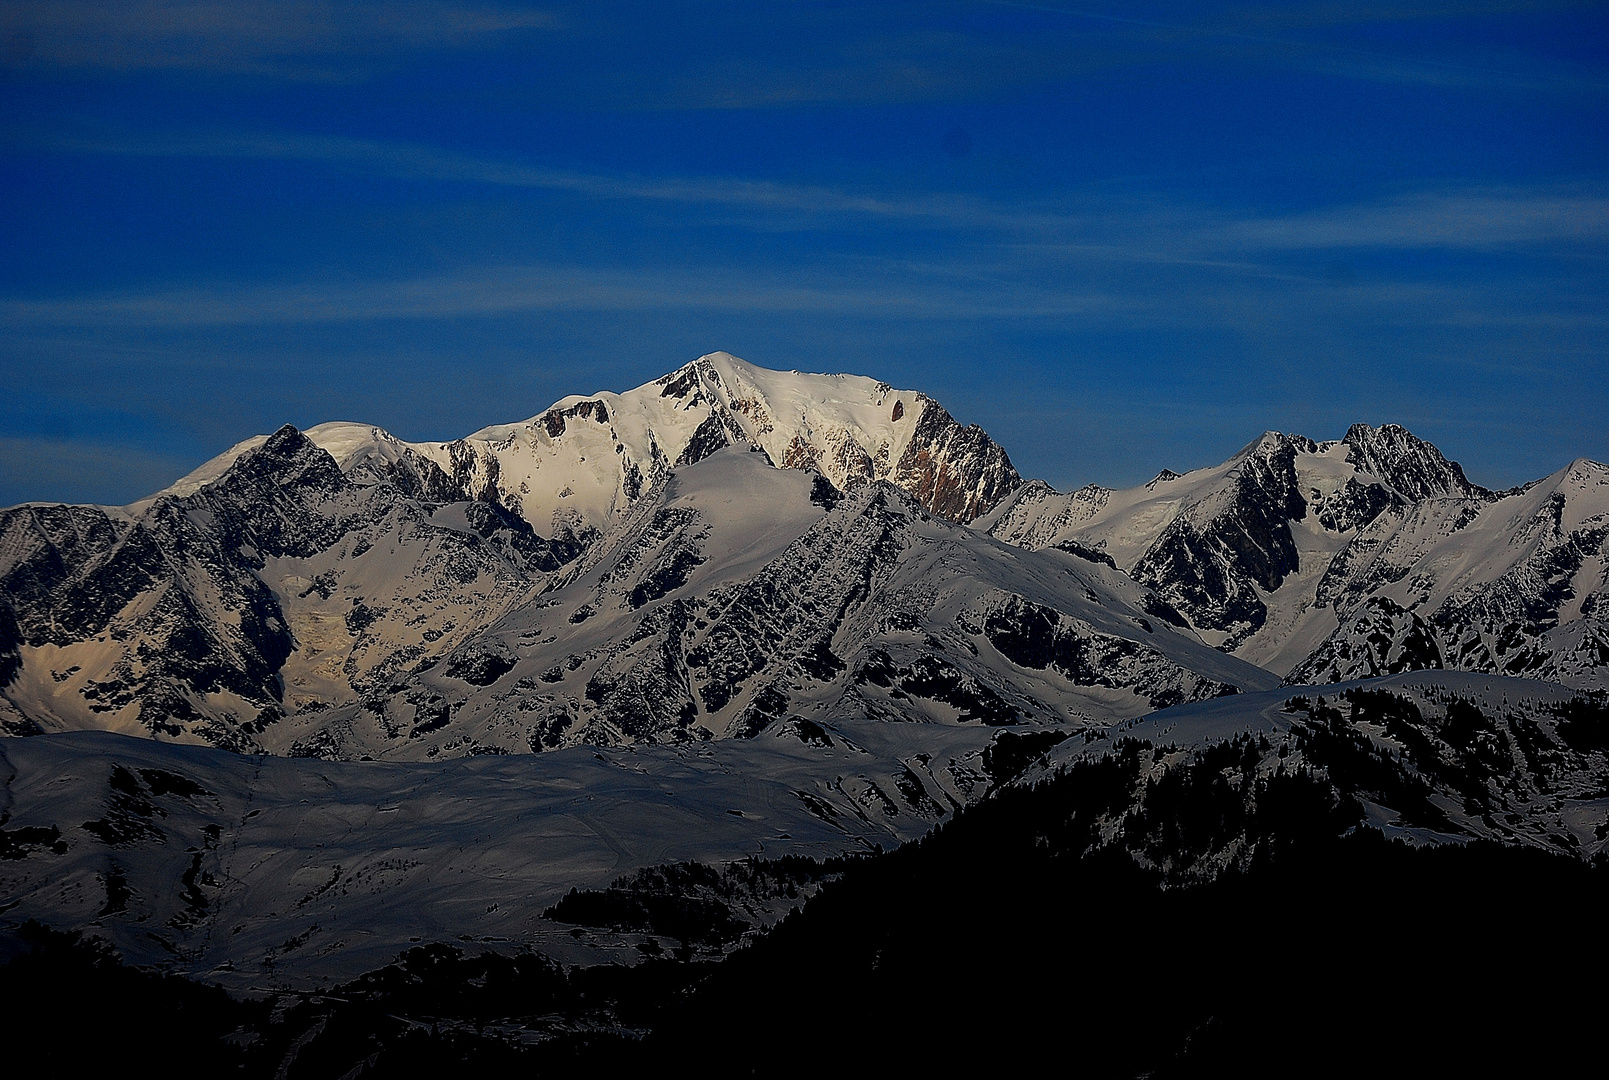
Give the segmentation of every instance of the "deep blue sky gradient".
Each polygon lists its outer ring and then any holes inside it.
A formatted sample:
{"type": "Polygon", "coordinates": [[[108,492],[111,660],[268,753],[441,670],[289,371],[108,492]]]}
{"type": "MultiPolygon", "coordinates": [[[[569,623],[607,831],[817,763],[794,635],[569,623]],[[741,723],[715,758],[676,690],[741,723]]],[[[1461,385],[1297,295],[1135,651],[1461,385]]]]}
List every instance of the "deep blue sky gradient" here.
{"type": "Polygon", "coordinates": [[[1550,473],[1578,455],[1609,461],[1609,12],[1603,4],[946,4],[573,4],[12,1],[0,19],[0,505],[32,498],[124,503],[157,488],[239,439],[287,423],[368,420],[409,439],[443,439],[534,414],[561,395],[634,386],[716,348],[769,367],[853,371],[926,391],[1003,442],[1021,470],[1059,485],[1125,484],[1220,461],[1267,428],[1338,438],[1352,421],[1400,422],[1437,443],[1479,482],[1501,487],[1550,473]]]}

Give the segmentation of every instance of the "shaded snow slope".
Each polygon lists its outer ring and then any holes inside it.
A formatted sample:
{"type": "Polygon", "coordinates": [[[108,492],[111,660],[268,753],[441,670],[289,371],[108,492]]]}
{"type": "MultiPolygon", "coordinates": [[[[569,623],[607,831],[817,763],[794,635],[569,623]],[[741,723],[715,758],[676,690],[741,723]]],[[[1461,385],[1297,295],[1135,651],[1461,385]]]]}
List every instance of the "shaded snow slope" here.
{"type": "Polygon", "coordinates": [[[0,814],[0,920],[11,926],[34,917],[56,928],[86,928],[115,945],[127,961],[204,977],[235,988],[311,987],[381,967],[414,943],[474,941],[479,948],[532,948],[574,963],[635,962],[640,935],[599,933],[578,938],[540,914],[573,887],[598,888],[636,869],[689,859],[717,866],[752,855],[821,857],[893,846],[921,835],[956,807],[980,797],[991,783],[982,753],[996,733],[978,726],[937,728],[861,721],[827,728],[780,727],[756,739],[682,748],[578,749],[515,758],[480,757],[436,764],[337,763],[244,755],[92,732],[0,741],[4,812],[0,814]]]}
{"type": "Polygon", "coordinates": [[[861,718],[995,726],[1040,722],[1102,725],[1164,704],[1272,684],[1270,676],[1142,613],[1146,592],[1113,568],[1061,552],[1022,552],[936,518],[891,483],[869,483],[840,496],[811,473],[771,468],[759,453],[731,448],[676,472],[587,554],[477,634],[402,677],[362,715],[322,713],[290,719],[278,737],[325,756],[433,757],[440,754],[521,753],[579,742],[600,745],[748,737],[794,715],[819,723],[861,718]]]}
{"type": "Polygon", "coordinates": [[[472,943],[475,950],[535,950],[568,963],[635,963],[644,934],[573,929],[540,916],[571,888],[596,889],[641,868],[689,860],[717,866],[746,856],[829,855],[907,842],[1002,782],[1027,783],[1081,759],[1118,758],[1125,764],[1091,796],[1112,804],[1088,840],[1121,847],[1175,881],[1205,880],[1260,857],[1254,812],[1299,818],[1316,810],[1339,827],[1367,826],[1414,844],[1465,843],[1475,838],[1596,858],[1609,842],[1609,710],[1555,684],[1457,672],[1415,672],[1384,679],[1243,694],[1173,707],[1057,744],[1049,727],[1026,738],[980,725],[786,720],[751,738],[623,748],[575,747],[550,753],[421,763],[333,762],[253,756],[94,732],[0,740],[0,926],[31,919],[109,939],[129,961],[202,977],[239,989],[316,989],[385,965],[414,943],[472,943]],[[1204,811],[1176,821],[1166,812],[1183,806],[1204,811]]]}
{"type": "Polygon", "coordinates": [[[1235,833],[1235,817],[1258,801],[1271,800],[1280,780],[1316,774],[1341,800],[1336,814],[1413,844],[1487,842],[1531,846],[1593,860],[1609,847],[1609,712],[1602,698],[1584,697],[1554,683],[1461,672],[1427,671],[1334,685],[1302,686],[1162,710],[1132,723],[1092,746],[1080,740],[1060,744],[1022,783],[1083,758],[1140,753],[1144,767],[1127,820],[1121,810],[1110,821],[1114,835],[1143,822],[1142,804],[1154,794],[1179,798],[1179,791],[1155,791],[1165,773],[1181,764],[1208,761],[1199,781],[1217,784],[1218,818],[1191,822],[1202,833],[1221,832],[1207,848],[1189,852],[1189,841],[1158,845],[1143,837],[1127,836],[1128,847],[1152,852],[1158,868],[1200,879],[1256,856],[1256,836],[1235,833]]]}

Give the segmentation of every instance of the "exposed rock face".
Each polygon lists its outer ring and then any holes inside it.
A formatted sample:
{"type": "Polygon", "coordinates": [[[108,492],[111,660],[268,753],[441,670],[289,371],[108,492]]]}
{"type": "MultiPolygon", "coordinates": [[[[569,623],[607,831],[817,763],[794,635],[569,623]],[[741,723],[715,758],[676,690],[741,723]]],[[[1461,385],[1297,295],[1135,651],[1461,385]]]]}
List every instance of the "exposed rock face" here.
{"type": "Polygon", "coordinates": [[[1020,478],[1004,452],[977,426],[963,428],[936,403],[923,399],[923,408],[910,441],[889,480],[912,494],[929,511],[950,521],[968,522],[988,511],[1020,484],[1020,478]]]}
{"type": "MultiPolygon", "coordinates": [[[[1583,460],[1527,489],[1496,495],[1475,488],[1475,496],[1435,498],[1378,516],[1329,567],[1318,592],[1344,618],[1367,602],[1380,611],[1385,600],[1424,624],[1414,636],[1431,635],[1439,663],[1452,668],[1562,680],[1576,686],[1603,686],[1605,671],[1597,658],[1608,640],[1602,603],[1609,566],[1609,468],[1583,460]]],[[[1345,622],[1291,678],[1323,668],[1329,656],[1357,651],[1371,632],[1345,622]]],[[[1413,653],[1429,658],[1428,648],[1413,653]]]]}
{"type": "Polygon", "coordinates": [[[1118,688],[1142,686],[1151,707],[1160,708],[1236,692],[1236,687],[1184,671],[1138,641],[1089,632],[1088,628],[1065,624],[1058,612],[1013,596],[987,618],[983,631],[992,645],[1015,664],[1025,668],[1055,670],[1078,685],[1118,688]]]}
{"type": "Polygon", "coordinates": [[[1441,647],[1434,629],[1418,614],[1404,609],[1386,596],[1369,598],[1334,634],[1287,677],[1289,684],[1318,685],[1397,674],[1407,671],[1444,668],[1441,647]]]}
{"type": "Polygon", "coordinates": [[[1404,579],[1431,544],[1455,535],[1479,517],[1486,505],[1478,500],[1449,499],[1396,506],[1366,522],[1326,568],[1316,591],[1317,600],[1344,615],[1380,588],[1404,579]]]}
{"type": "Polygon", "coordinates": [[[288,427],[239,460],[223,482],[184,500],[161,500],[136,522],[121,521],[106,512],[84,507],[17,507],[0,519],[7,555],[0,578],[24,647],[97,655],[101,663],[65,664],[50,673],[57,683],[71,682],[88,714],[117,716],[133,705],[140,724],[152,733],[177,735],[193,724],[208,728],[216,742],[235,742],[234,734],[195,708],[195,696],[227,695],[269,710],[279,703],[278,671],[293,646],[273,595],[256,575],[266,556],[309,552],[329,542],[335,524],[308,508],[349,485],[331,458],[288,427]]]}
{"type": "Polygon", "coordinates": [[[1470,483],[1457,463],[1447,460],[1436,447],[1416,437],[1399,425],[1387,424],[1375,429],[1365,424],[1354,424],[1347,432],[1342,441],[1348,448],[1346,460],[1361,472],[1377,478],[1392,490],[1411,501],[1448,496],[1471,498],[1488,496],[1489,492],[1470,483]]]}
{"type": "Polygon", "coordinates": [[[1320,525],[1329,532],[1346,533],[1366,526],[1387,509],[1402,510],[1406,500],[1381,485],[1373,483],[1363,484],[1353,477],[1347,479],[1342,488],[1315,500],[1311,507],[1320,525]]]}
{"type": "Polygon", "coordinates": [[[332,456],[287,426],[236,459],[220,479],[189,495],[159,498],[135,518],[94,507],[20,506],[0,513],[0,599],[14,618],[22,670],[14,672],[8,694],[35,723],[47,727],[103,726],[206,741],[233,749],[257,749],[265,729],[302,704],[331,705],[322,696],[304,700],[295,685],[297,650],[321,652],[300,609],[317,603],[340,609],[345,666],[334,669],[354,696],[407,653],[408,635],[390,640],[378,591],[411,592],[415,606],[474,586],[555,566],[572,552],[535,536],[529,526],[500,508],[468,503],[456,529],[433,526],[430,509],[386,482],[357,483],[340,470],[332,456]],[[411,566],[378,549],[401,541],[415,544],[411,566]],[[355,583],[378,571],[379,588],[355,583]],[[406,580],[428,572],[434,588],[406,580]],[[309,568],[312,574],[285,574],[287,567],[309,568]]]}
{"type": "MultiPolygon", "coordinates": [[[[1106,553],[1116,565],[1153,590],[1160,609],[1174,613],[1219,647],[1231,652],[1261,630],[1267,621],[1266,598],[1303,567],[1292,525],[1309,517],[1309,498],[1325,498],[1302,484],[1297,467],[1297,458],[1316,455],[1320,448],[1309,439],[1270,432],[1218,468],[1182,476],[1166,469],[1142,488],[1120,493],[1092,486],[1063,496],[1042,485],[1026,487],[979,523],[994,536],[1029,547],[1071,545],[1106,553]]],[[[1362,496],[1366,505],[1384,498],[1383,494],[1362,496]]]]}
{"type": "Polygon", "coordinates": [[[1067,494],[1059,493],[1042,480],[1028,480],[999,504],[995,510],[978,521],[978,526],[1004,542],[1035,550],[1054,546],[1075,534],[1078,528],[1097,517],[1114,494],[1112,490],[1096,485],[1089,485],[1067,494]]]}
{"type": "Polygon", "coordinates": [[[1602,665],[1594,661],[1608,640],[1599,599],[1605,591],[1604,531],[1609,509],[1603,466],[1581,460],[1548,481],[1498,494],[1470,483],[1458,465],[1401,427],[1354,425],[1341,442],[1325,443],[1270,433],[1220,467],[1180,475],[1165,471],[1144,487],[1121,492],[1090,487],[1064,496],[1037,482],[1023,485],[977,524],[1002,540],[1032,548],[1065,547],[1102,552],[1155,594],[1158,616],[1171,609],[1210,643],[1304,683],[1326,675],[1349,678],[1436,666],[1566,679],[1574,685],[1601,686],[1602,665]]]}
{"type": "Polygon", "coordinates": [[[14,613],[8,605],[0,604],[0,688],[10,684],[21,670],[22,662],[20,649],[22,640],[20,630],[14,613]]]}
{"type": "Polygon", "coordinates": [[[1186,613],[1195,627],[1226,633],[1221,647],[1231,650],[1264,625],[1268,612],[1258,592],[1275,592],[1300,565],[1290,523],[1306,517],[1306,505],[1298,489],[1295,462],[1297,451],[1314,452],[1310,441],[1270,433],[1241,453],[1225,490],[1214,499],[1202,500],[1168,525],[1131,571],[1136,580],[1151,587],[1176,610],[1186,613]]]}

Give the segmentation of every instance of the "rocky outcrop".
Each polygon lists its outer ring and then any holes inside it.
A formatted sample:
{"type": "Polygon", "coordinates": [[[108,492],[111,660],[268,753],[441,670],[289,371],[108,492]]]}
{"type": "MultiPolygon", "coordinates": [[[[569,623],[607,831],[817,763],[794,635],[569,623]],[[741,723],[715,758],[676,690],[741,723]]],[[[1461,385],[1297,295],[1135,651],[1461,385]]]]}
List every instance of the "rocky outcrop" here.
{"type": "Polygon", "coordinates": [[[977,426],[963,427],[936,403],[926,400],[909,443],[889,479],[908,492],[929,511],[950,521],[967,523],[994,508],[1022,482],[1006,453],[977,426]]]}
{"type": "Polygon", "coordinates": [[[1348,448],[1346,460],[1360,471],[1378,479],[1409,501],[1449,496],[1468,498],[1486,497],[1492,493],[1469,482],[1458,463],[1447,460],[1435,446],[1416,437],[1399,425],[1387,424],[1375,429],[1362,423],[1351,425],[1342,441],[1348,448]]]}
{"type": "Polygon", "coordinates": [[[42,727],[135,726],[157,736],[198,738],[233,749],[259,749],[264,730],[301,705],[335,703],[286,691],[285,666],[300,651],[324,649],[298,636],[333,620],[310,623],[296,609],[319,603],[338,610],[347,665],[331,672],[354,698],[377,664],[382,669],[420,658],[407,641],[390,640],[384,616],[401,608],[341,579],[361,563],[392,567],[405,580],[380,584],[432,602],[482,580],[556,569],[573,551],[537,537],[528,524],[500,506],[464,503],[455,529],[435,525],[430,504],[415,501],[377,471],[366,471],[360,485],[302,433],[288,426],[236,459],[220,478],[189,495],[159,498],[134,518],[94,507],[22,506],[0,514],[5,557],[0,563],[0,608],[14,617],[19,665],[7,694],[42,727]],[[419,558],[401,566],[392,557],[397,543],[411,543],[419,558]],[[425,580],[406,581],[427,564],[433,571],[425,580]]]}
{"type": "Polygon", "coordinates": [[[1569,679],[1573,685],[1598,685],[1593,661],[1601,633],[1600,595],[1605,591],[1604,534],[1609,498],[1604,467],[1584,460],[1543,482],[1499,494],[1471,483],[1457,463],[1401,427],[1356,425],[1333,444],[1270,432],[1222,466],[1181,475],[1165,470],[1144,487],[1121,492],[1092,487],[1064,495],[1031,481],[978,521],[979,527],[1010,544],[1100,553],[1151,590],[1159,617],[1168,610],[1218,648],[1261,661],[1273,657],[1277,673],[1302,681],[1345,671],[1347,678],[1441,664],[1462,669],[1569,679]]]}
{"type": "Polygon", "coordinates": [[[1135,579],[1148,586],[1198,628],[1225,632],[1222,647],[1230,651],[1263,625],[1267,609],[1257,590],[1273,593],[1300,564],[1290,524],[1306,516],[1306,505],[1299,491],[1294,465],[1297,449],[1311,451],[1312,443],[1270,433],[1240,455],[1239,466],[1230,473],[1230,483],[1219,498],[1203,501],[1169,525],[1131,571],[1135,579]]]}
{"type": "Polygon", "coordinates": [[[1398,641],[1405,633],[1416,643],[1393,662],[1392,671],[1439,666],[1536,678],[1561,679],[1578,686],[1601,686],[1605,674],[1595,661],[1604,633],[1603,597],[1609,590],[1609,468],[1580,460],[1544,482],[1498,496],[1475,488],[1475,496],[1446,495],[1382,514],[1361,531],[1327,569],[1316,595],[1340,614],[1343,622],[1290,678],[1312,680],[1325,672],[1354,669],[1346,657],[1366,657],[1385,640],[1398,641]]]}
{"type": "Polygon", "coordinates": [[[1420,615],[1404,609],[1387,597],[1372,597],[1312,654],[1287,676],[1286,683],[1292,685],[1318,685],[1397,674],[1407,671],[1437,669],[1445,667],[1441,646],[1434,628],[1420,615]]]}
{"type": "Polygon", "coordinates": [[[1018,597],[1011,597],[987,617],[982,631],[990,644],[1011,662],[1026,669],[1052,670],[1078,685],[1131,690],[1141,694],[1154,709],[1236,693],[1236,687],[1186,670],[1142,642],[1097,632],[1053,610],[1018,597]]]}

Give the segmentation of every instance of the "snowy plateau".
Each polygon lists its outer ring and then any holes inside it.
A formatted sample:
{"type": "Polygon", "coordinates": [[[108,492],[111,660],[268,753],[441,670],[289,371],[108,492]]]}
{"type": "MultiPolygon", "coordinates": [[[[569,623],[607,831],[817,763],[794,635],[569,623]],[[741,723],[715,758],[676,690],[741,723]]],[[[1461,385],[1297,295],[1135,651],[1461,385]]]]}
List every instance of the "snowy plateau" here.
{"type": "MultiPolygon", "coordinates": [[[[578,964],[631,963],[660,947],[651,928],[573,924],[548,915],[563,899],[663,867],[799,855],[820,860],[904,844],[995,792],[1145,745],[1157,748],[1100,835],[1120,847],[1157,778],[1233,744],[1246,783],[1305,764],[1359,808],[1360,821],[1420,845],[1486,840],[1594,858],[1609,838],[1609,741],[1596,725],[1609,672],[1609,467],[1583,459],[1522,488],[1492,492],[1402,427],[1355,425],[1335,442],[1267,432],[1221,466],[1159,477],[1131,491],[1090,486],[1067,494],[1017,474],[1004,449],[924,395],[858,376],[769,371],[716,352],[633,391],[566,398],[532,418],[444,443],[407,443],[364,423],[288,428],[241,443],[165,490],[126,507],[25,504],[0,511],[0,922],[90,931],[129,960],[243,990],[324,987],[384,966],[414,944],[448,942],[578,964]]],[[[1256,847],[1250,831],[1185,854],[1132,844],[1135,859],[1180,878],[1212,876],[1256,847]]],[[[744,928],[768,926],[815,884],[719,893],[744,928]]]]}

